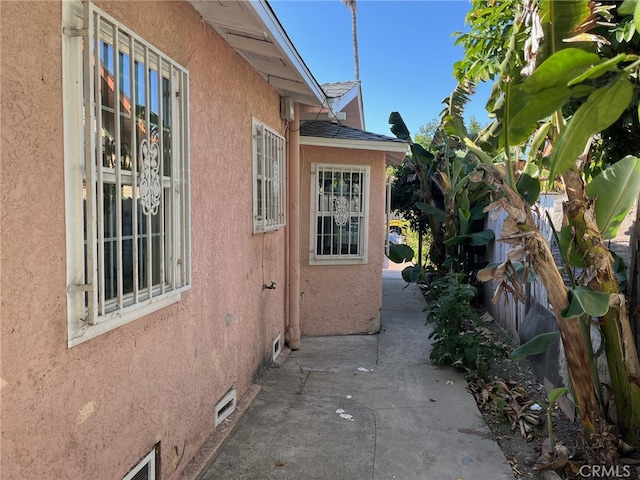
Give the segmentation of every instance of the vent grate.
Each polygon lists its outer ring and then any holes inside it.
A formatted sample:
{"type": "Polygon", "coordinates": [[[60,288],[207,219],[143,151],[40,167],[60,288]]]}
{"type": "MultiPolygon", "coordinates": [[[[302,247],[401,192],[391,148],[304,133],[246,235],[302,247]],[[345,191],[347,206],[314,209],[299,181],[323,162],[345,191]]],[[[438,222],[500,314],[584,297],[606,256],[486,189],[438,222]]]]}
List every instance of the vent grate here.
{"type": "Polygon", "coordinates": [[[156,480],[156,448],[153,448],[122,480],[156,480]]]}
{"type": "Polygon", "coordinates": [[[235,410],[237,402],[236,395],[236,391],[234,387],[216,404],[214,414],[214,427],[216,427],[226,419],[235,410]]]}
{"type": "Polygon", "coordinates": [[[282,351],[281,334],[279,333],[276,337],[273,342],[272,355],[272,361],[276,362],[275,361],[282,351]]]}

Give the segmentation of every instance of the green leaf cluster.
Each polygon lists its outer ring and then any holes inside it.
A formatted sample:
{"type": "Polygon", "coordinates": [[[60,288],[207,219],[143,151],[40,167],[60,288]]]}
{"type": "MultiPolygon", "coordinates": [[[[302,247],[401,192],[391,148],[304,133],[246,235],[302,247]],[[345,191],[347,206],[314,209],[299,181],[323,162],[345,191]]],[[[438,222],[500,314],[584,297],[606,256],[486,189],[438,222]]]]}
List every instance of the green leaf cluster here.
{"type": "Polygon", "coordinates": [[[464,58],[454,64],[454,75],[458,81],[469,80],[477,83],[493,80],[499,71],[512,34],[517,2],[516,0],[473,0],[464,22],[469,26],[470,32],[454,32],[452,36],[456,37],[455,45],[463,47],[465,51],[464,58]]]}
{"type": "MultiPolygon", "coordinates": [[[[484,247],[496,237],[491,230],[482,230],[482,222],[486,214],[483,210],[489,202],[491,187],[484,177],[485,173],[480,169],[477,155],[469,151],[470,140],[461,117],[464,107],[472,88],[461,83],[447,100],[443,120],[433,133],[434,138],[428,150],[419,143],[411,143],[411,155],[397,172],[403,172],[395,178],[392,189],[392,197],[396,194],[402,198],[402,208],[392,201],[392,208],[399,210],[419,228],[427,224],[434,239],[430,254],[431,264],[443,271],[450,268],[463,269],[470,267],[471,249],[484,247]],[[400,188],[407,184],[407,178],[413,178],[413,195],[400,188]]],[[[391,130],[398,138],[411,141],[411,136],[399,112],[392,112],[389,119],[391,130]]],[[[417,272],[407,272],[408,278],[418,278],[417,272]]]]}
{"type": "Polygon", "coordinates": [[[433,342],[430,357],[436,364],[450,364],[462,370],[468,378],[482,375],[488,370],[490,362],[495,357],[495,352],[491,342],[482,334],[482,323],[471,304],[477,293],[477,289],[466,281],[466,275],[459,273],[450,272],[429,285],[431,300],[428,305],[428,311],[427,324],[433,324],[433,329],[429,336],[433,342]]]}

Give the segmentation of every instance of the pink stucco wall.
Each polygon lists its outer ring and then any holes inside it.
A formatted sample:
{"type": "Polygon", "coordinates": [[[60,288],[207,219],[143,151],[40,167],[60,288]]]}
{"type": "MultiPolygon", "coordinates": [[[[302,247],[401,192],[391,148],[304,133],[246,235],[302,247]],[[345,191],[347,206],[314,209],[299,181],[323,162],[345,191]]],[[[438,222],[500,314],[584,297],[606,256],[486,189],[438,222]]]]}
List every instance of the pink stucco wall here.
{"type": "Polygon", "coordinates": [[[190,119],[193,288],[182,295],[182,301],[75,347],[67,349],[65,203],[62,94],[61,3],[53,0],[40,2],[2,2],[1,11],[1,220],[1,289],[0,412],[1,438],[0,478],[4,479],[120,479],[153,446],[160,442],[162,479],[175,479],[213,429],[213,406],[234,385],[240,398],[252,382],[254,375],[270,360],[273,337],[285,330],[285,231],[252,235],[252,194],[251,125],[252,115],[284,134],[277,93],[207,25],[187,2],[95,2],[103,9],[190,70],[190,119]],[[266,283],[276,282],[276,290],[262,290],[263,272],[266,283]],[[176,466],[172,459],[172,448],[183,456],[176,466]]]}
{"type": "Polygon", "coordinates": [[[385,216],[385,156],[383,152],[375,151],[313,146],[301,146],[301,156],[303,160],[301,202],[302,207],[300,260],[301,264],[301,294],[302,302],[300,314],[302,335],[323,335],[373,333],[379,329],[379,317],[381,306],[382,268],[384,254],[385,216]],[[309,265],[310,205],[310,178],[311,166],[313,162],[326,163],[370,165],[368,264],[356,265],[309,265]]]}

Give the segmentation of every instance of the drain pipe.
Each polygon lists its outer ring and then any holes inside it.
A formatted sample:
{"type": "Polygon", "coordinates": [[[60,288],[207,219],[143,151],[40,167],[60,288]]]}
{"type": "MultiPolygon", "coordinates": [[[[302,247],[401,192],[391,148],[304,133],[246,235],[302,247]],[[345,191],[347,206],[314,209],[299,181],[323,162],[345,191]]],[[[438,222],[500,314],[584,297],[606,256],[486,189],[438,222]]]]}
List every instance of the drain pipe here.
{"type": "Polygon", "coordinates": [[[301,334],[300,327],[300,196],[301,176],[300,153],[300,127],[299,106],[296,102],[294,118],[289,124],[289,171],[288,240],[289,244],[288,273],[288,310],[289,322],[287,336],[289,348],[297,351],[300,347],[300,338],[301,334]]]}

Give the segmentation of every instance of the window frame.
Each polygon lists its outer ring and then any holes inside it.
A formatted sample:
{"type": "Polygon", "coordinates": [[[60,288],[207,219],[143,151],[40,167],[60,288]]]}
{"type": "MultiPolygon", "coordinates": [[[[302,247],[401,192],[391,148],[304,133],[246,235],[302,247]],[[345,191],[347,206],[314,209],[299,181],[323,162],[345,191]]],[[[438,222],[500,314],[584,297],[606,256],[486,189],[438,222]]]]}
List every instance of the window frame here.
{"type": "Polygon", "coordinates": [[[279,230],[286,225],[286,162],[287,148],[286,139],[276,131],[254,117],[252,123],[253,188],[253,233],[255,234],[279,230]]]}
{"type": "Polygon", "coordinates": [[[182,293],[191,287],[191,252],[189,176],[189,74],[187,70],[133,31],[90,2],[63,2],[63,26],[62,43],[66,237],[67,241],[67,293],[68,347],[74,346],[179,301],[182,293]],[[113,80],[113,134],[103,129],[102,119],[109,106],[103,107],[102,77],[113,80]],[[129,114],[123,107],[125,94],[120,91],[120,83],[125,84],[126,71],[119,72],[120,55],[128,56],[129,84],[129,114]],[[152,134],[153,123],[150,116],[153,105],[150,92],[153,88],[150,71],[156,73],[156,91],[164,92],[166,79],[169,96],[167,100],[159,93],[156,99],[156,131],[152,134]],[[131,140],[129,170],[120,164],[126,160],[123,151],[123,118],[129,118],[131,140]],[[123,246],[125,242],[131,243],[131,292],[124,290],[124,272],[129,273],[124,259],[123,246]],[[116,161],[108,166],[104,165],[105,151],[103,139],[105,132],[113,137],[116,161]],[[124,189],[130,188],[131,206],[131,235],[125,234],[124,189]],[[140,184],[155,182],[156,192],[147,203],[144,199],[146,190],[140,184]],[[137,113],[137,88],[145,90],[144,113],[137,113]],[[101,48],[112,52],[113,65],[103,69],[101,48]],[[105,260],[105,247],[115,250],[115,281],[113,271],[114,265],[105,260]],[[115,222],[109,217],[110,230],[105,221],[105,205],[113,205],[115,222]],[[104,199],[105,186],[114,189],[115,201],[104,199]],[[149,151],[158,153],[151,168],[145,160],[149,151]],[[144,209],[146,228],[139,227],[140,206],[144,209]],[[107,298],[108,280],[115,285],[115,294],[107,298]],[[152,265],[156,262],[159,282],[155,285],[152,265]],[[137,67],[144,71],[143,80],[136,82],[137,67]],[[139,127],[147,132],[144,139],[135,135],[139,127]],[[152,221],[160,224],[158,233],[153,232],[152,221]],[[164,102],[169,113],[163,117],[164,102]],[[145,141],[148,148],[144,153],[141,147],[145,141]],[[154,246],[153,236],[157,237],[158,246],[154,246]],[[166,145],[163,131],[168,130],[166,145]],[[163,166],[165,157],[170,164],[163,166]]]}
{"type": "Polygon", "coordinates": [[[311,164],[310,187],[310,210],[309,265],[359,265],[368,263],[369,218],[370,214],[369,206],[370,186],[370,165],[358,164],[340,164],[315,162],[311,164]],[[352,192],[349,192],[349,223],[357,212],[361,221],[358,225],[358,243],[359,251],[354,254],[318,254],[318,235],[322,235],[318,230],[318,218],[331,217],[335,223],[335,205],[332,212],[325,210],[324,203],[329,204],[333,202],[330,196],[326,198],[327,202],[322,203],[326,194],[318,190],[318,174],[327,170],[354,173],[361,173],[363,185],[358,201],[361,206],[361,212],[352,211],[353,197],[352,192]]]}

